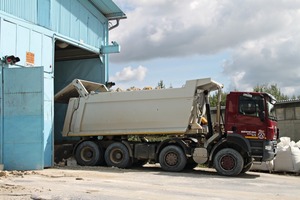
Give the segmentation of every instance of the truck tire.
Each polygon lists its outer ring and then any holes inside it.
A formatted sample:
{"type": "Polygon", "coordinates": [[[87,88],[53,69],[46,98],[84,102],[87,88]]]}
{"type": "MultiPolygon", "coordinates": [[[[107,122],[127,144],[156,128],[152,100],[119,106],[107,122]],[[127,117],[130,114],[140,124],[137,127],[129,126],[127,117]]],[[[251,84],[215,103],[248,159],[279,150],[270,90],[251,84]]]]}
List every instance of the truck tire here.
{"type": "Polygon", "coordinates": [[[103,151],[101,147],[98,147],[98,146],[95,142],[91,141],[84,141],[78,145],[75,151],[75,158],[78,164],[84,166],[95,166],[100,164],[104,162],[103,153],[103,151]]]}
{"type": "Polygon", "coordinates": [[[226,176],[236,176],[240,174],[244,166],[244,162],[243,158],[240,153],[235,150],[231,148],[224,148],[217,153],[214,158],[214,166],[218,173],[218,174],[226,176]]]}
{"type": "Polygon", "coordinates": [[[166,171],[178,172],[183,170],[185,167],[187,163],[187,158],[183,151],[180,147],[173,145],[169,145],[162,149],[162,150],[159,155],[159,162],[161,166],[162,169],[166,171]]]}
{"type": "Polygon", "coordinates": [[[130,158],[129,152],[126,146],[123,144],[119,142],[115,142],[108,146],[108,147],[105,152],[105,160],[107,164],[107,166],[112,166],[120,168],[127,168],[131,166],[132,162],[130,158]]]}

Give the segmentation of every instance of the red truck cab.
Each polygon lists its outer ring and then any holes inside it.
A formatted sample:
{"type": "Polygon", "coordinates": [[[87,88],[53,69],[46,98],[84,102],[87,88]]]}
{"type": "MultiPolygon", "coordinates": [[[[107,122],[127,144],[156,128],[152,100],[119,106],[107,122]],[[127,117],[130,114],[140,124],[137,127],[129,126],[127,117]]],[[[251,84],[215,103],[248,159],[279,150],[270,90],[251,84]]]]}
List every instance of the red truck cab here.
{"type": "Polygon", "coordinates": [[[276,99],[271,95],[267,93],[249,92],[230,92],[227,96],[226,100],[225,123],[225,132],[228,134],[236,133],[240,135],[249,140],[250,145],[251,149],[251,154],[255,161],[270,161],[275,157],[276,153],[277,139],[278,139],[279,131],[277,127],[277,123],[274,106],[276,99]]]}

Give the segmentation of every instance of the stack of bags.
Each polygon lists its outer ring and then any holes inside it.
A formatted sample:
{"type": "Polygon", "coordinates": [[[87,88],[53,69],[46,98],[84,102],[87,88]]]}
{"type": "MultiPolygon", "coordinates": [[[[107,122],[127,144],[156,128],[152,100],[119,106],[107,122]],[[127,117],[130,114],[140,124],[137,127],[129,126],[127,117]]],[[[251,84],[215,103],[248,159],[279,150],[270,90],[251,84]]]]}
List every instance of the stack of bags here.
{"type": "Polygon", "coordinates": [[[296,144],[293,140],[292,142],[289,137],[281,137],[277,147],[278,152],[274,160],[268,162],[258,163],[254,163],[250,170],[268,171],[271,172],[273,171],[278,172],[294,172],[299,173],[300,171],[300,142],[299,140],[296,144]]]}

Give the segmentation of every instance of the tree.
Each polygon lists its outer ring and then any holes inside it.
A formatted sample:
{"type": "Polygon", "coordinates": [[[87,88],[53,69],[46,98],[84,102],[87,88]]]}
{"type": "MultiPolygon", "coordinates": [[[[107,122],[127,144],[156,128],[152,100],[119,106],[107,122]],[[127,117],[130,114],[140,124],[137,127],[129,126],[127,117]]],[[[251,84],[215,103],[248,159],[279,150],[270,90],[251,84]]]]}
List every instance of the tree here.
{"type": "MultiPolygon", "coordinates": [[[[212,107],[216,107],[218,102],[218,95],[216,91],[215,93],[210,96],[210,106],[212,107]]],[[[227,94],[228,93],[222,92],[221,97],[221,106],[225,106],[226,102],[226,98],[227,94]]]]}
{"type": "Polygon", "coordinates": [[[164,86],[163,80],[160,80],[158,83],[157,87],[163,89],[165,89],[165,84],[164,86]]]}
{"type": "Polygon", "coordinates": [[[283,94],[278,87],[277,84],[270,84],[272,85],[266,84],[262,84],[264,85],[258,85],[253,88],[253,91],[256,92],[264,92],[268,93],[272,95],[278,100],[286,100],[290,98],[288,96],[283,94]]]}

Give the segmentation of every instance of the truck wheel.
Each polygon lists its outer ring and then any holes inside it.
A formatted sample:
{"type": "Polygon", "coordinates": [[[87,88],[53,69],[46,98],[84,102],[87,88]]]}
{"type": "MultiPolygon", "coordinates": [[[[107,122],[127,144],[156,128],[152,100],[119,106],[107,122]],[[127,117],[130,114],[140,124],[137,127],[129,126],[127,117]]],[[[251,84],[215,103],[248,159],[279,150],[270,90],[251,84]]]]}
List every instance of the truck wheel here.
{"type": "Polygon", "coordinates": [[[108,166],[112,166],[120,168],[125,168],[130,167],[132,163],[130,157],[129,152],[126,146],[123,144],[119,142],[115,142],[108,146],[105,153],[105,160],[108,166]]]}
{"type": "Polygon", "coordinates": [[[241,173],[242,169],[243,169],[244,163],[242,156],[235,150],[231,148],[224,148],[217,153],[214,158],[214,166],[218,173],[218,174],[226,176],[235,176],[241,173]]]}
{"type": "Polygon", "coordinates": [[[103,153],[103,152],[102,148],[98,147],[98,146],[95,142],[91,141],[85,141],[81,143],[80,143],[76,149],[75,154],[75,158],[78,164],[84,166],[94,166],[100,164],[104,162],[103,153]]]}
{"type": "Polygon", "coordinates": [[[160,152],[159,157],[159,162],[161,166],[162,169],[166,171],[170,171],[177,172],[181,171],[185,168],[187,161],[187,159],[184,153],[180,147],[174,145],[170,145],[168,146],[167,146],[160,152]]]}

